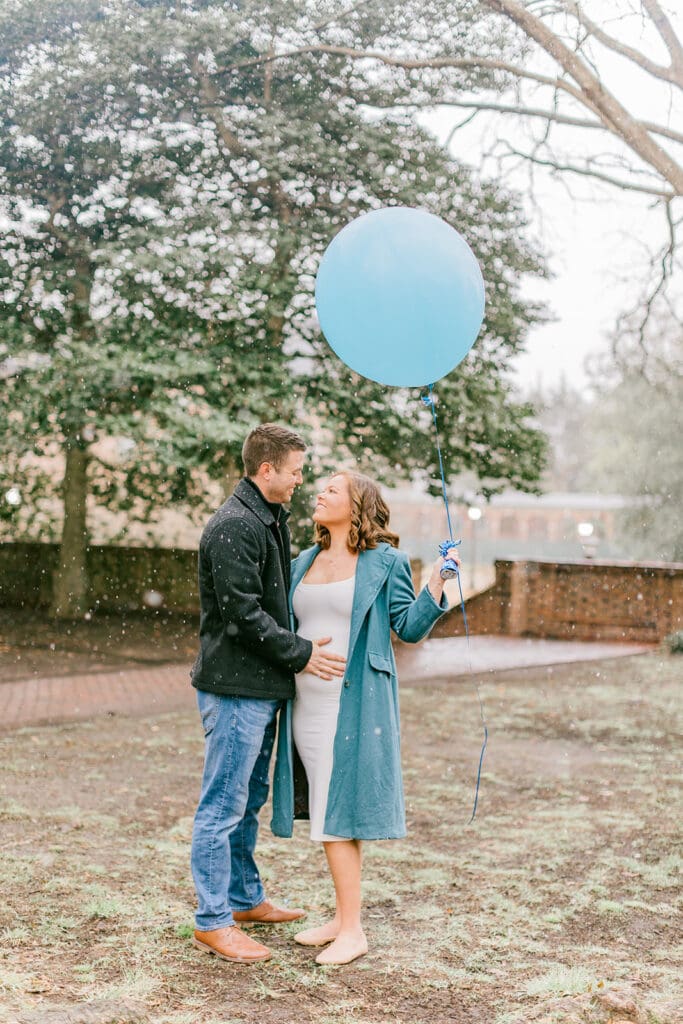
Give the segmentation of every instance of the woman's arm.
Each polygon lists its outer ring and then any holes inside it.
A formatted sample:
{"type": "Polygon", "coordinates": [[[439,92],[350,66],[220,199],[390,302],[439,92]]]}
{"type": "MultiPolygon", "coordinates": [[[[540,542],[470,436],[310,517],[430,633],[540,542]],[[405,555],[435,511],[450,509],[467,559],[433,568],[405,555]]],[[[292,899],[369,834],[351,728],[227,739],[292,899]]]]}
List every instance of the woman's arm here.
{"type": "Polygon", "coordinates": [[[443,582],[439,576],[439,584],[434,578],[444,559],[439,559],[435,566],[428,585],[416,597],[408,556],[398,551],[394,566],[388,579],[390,624],[401,640],[413,643],[423,639],[429,632],[435,623],[449,607],[447,600],[443,592],[443,582]],[[434,593],[431,589],[434,581],[434,593]]]}
{"type": "Polygon", "coordinates": [[[456,544],[448,547],[446,556],[441,556],[433,563],[432,572],[427,587],[437,603],[441,603],[445,581],[441,574],[441,571],[447,559],[460,567],[460,559],[456,544]]]}

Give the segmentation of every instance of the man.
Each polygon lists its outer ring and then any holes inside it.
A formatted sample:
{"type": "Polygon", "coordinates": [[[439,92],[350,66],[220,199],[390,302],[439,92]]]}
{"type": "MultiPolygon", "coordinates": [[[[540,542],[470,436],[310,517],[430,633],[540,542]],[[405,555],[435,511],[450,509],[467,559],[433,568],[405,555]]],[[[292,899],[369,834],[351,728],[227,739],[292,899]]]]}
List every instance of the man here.
{"type": "Polygon", "coordinates": [[[268,795],[268,771],[275,733],[277,712],[283,701],[295,695],[294,673],[306,670],[327,679],[343,675],[345,659],[323,651],[330,637],[311,642],[291,633],[288,603],[290,564],[290,537],[283,502],[289,502],[296,487],[302,483],[305,445],[299,434],[275,424],[263,424],[249,433],[242,451],[245,474],[232,495],[210,519],[201,537],[199,554],[200,650],[191,674],[206,739],[204,771],[192,842],[192,871],[198,898],[194,944],[204,951],[233,962],[248,963],[269,959],[270,950],[241,931],[236,922],[276,923],[304,917],[304,911],[279,908],[267,901],[254,857],[259,813],[268,795]]]}

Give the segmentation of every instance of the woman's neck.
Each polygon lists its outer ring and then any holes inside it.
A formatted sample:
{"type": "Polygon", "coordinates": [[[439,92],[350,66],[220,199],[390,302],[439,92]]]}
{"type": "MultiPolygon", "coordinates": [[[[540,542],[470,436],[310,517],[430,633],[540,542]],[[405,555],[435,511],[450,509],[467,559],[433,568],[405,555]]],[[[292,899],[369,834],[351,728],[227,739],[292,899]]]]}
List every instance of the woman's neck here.
{"type": "Polygon", "coordinates": [[[330,537],[330,542],[328,550],[330,557],[336,557],[351,554],[348,544],[348,528],[344,526],[336,529],[334,527],[329,531],[330,537]]]}

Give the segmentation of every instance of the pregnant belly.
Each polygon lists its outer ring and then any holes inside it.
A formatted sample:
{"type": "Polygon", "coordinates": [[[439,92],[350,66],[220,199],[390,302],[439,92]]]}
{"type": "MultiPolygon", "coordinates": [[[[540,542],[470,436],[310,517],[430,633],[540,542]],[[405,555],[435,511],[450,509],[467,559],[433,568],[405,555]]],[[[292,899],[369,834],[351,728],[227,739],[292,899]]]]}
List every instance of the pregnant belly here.
{"type": "Polygon", "coordinates": [[[309,702],[310,700],[324,702],[328,701],[338,703],[340,693],[343,681],[342,677],[336,677],[330,680],[325,680],[311,673],[302,673],[296,676],[296,695],[297,701],[309,702]]]}

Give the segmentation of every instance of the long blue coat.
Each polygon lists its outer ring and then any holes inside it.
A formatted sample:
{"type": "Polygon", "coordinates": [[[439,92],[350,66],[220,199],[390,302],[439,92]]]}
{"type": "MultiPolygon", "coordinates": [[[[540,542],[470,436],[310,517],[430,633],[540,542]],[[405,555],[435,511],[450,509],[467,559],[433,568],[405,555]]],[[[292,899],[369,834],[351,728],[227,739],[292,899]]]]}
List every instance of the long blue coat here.
{"type": "MultiPolygon", "coordinates": [[[[358,839],[399,839],[406,834],[401,768],[398,687],[395,661],[390,640],[392,628],[403,641],[416,642],[425,637],[448,606],[444,595],[439,606],[426,586],[416,598],[408,556],[383,542],[377,548],[360,553],[357,564],[346,671],[341,691],[338,721],[334,743],[333,766],[324,825],[325,834],[358,839]]],[[[288,701],[281,712],[273,786],[273,815],[270,827],[276,836],[291,837],[294,817],[294,764],[291,721],[292,701],[288,701]]],[[[292,565],[290,600],[295,589],[321,548],[315,546],[301,553],[292,565]]]]}

